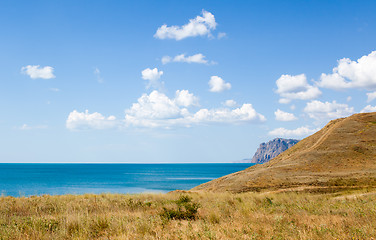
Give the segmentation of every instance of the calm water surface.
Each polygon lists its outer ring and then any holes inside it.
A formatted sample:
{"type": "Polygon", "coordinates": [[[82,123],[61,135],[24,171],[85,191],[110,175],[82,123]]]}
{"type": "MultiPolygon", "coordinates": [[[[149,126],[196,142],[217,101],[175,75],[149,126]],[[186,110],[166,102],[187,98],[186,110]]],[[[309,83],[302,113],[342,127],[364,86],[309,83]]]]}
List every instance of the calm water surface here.
{"type": "Polygon", "coordinates": [[[54,195],[59,194],[109,193],[131,193],[154,192],[166,192],[178,189],[183,190],[188,190],[200,184],[225,175],[245,169],[254,164],[241,163],[190,164],[5,164],[0,164],[0,191],[3,196],[24,196],[48,194],[54,195]]]}

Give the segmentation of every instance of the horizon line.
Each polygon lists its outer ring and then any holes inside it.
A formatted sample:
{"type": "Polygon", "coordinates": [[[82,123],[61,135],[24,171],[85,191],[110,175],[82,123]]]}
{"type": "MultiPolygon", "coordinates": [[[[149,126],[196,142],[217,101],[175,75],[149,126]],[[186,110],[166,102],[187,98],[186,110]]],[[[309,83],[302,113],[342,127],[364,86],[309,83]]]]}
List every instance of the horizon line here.
{"type": "MultiPolygon", "coordinates": [[[[240,163],[238,162],[0,162],[0,164],[208,164],[235,163],[240,163]]],[[[241,164],[244,162],[240,162],[241,164]]]]}

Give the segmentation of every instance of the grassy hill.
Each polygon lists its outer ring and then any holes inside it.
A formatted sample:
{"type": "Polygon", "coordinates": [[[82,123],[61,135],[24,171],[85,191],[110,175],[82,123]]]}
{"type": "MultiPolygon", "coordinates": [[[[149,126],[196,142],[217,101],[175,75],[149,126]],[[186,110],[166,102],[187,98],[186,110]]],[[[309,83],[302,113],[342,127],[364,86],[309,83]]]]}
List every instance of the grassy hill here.
{"type": "Polygon", "coordinates": [[[339,188],[376,186],[376,113],[360,113],[346,118],[342,118],[330,121],[325,127],[316,133],[302,140],[294,146],[276,157],[269,162],[264,164],[254,166],[242,171],[228,175],[198,186],[192,189],[194,191],[202,190],[207,191],[224,191],[237,192],[258,191],[264,189],[289,189],[293,188],[318,189],[331,191],[336,188],[339,188]]]}

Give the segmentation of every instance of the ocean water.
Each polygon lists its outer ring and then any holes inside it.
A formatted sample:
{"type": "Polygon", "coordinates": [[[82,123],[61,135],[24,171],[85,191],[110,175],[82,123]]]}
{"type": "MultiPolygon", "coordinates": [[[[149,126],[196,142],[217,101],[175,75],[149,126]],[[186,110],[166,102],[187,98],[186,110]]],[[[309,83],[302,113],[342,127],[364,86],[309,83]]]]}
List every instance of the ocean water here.
{"type": "Polygon", "coordinates": [[[155,193],[159,192],[164,193],[178,189],[183,190],[187,190],[216,178],[235,172],[242,170],[253,165],[249,163],[183,164],[15,164],[5,163],[0,165],[0,193],[4,196],[25,196],[49,194],[51,195],[72,194],[97,193],[155,193]]]}

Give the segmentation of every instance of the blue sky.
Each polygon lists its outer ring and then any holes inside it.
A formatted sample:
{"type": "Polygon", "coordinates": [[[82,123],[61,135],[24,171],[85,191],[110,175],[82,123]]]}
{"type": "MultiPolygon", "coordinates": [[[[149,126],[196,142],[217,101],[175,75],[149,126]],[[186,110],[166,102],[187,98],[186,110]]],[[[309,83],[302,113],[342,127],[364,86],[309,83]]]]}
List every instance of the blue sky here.
{"type": "Polygon", "coordinates": [[[0,1],[0,8],[0,115],[0,162],[231,162],[251,157],[260,143],[278,137],[302,139],[325,125],[329,120],[359,112],[376,111],[376,13],[376,1],[63,1],[0,1]]]}

